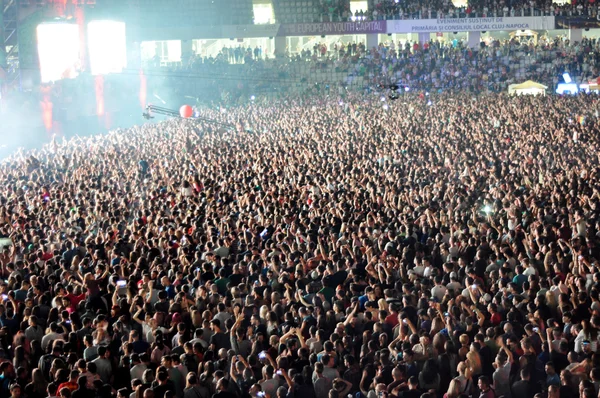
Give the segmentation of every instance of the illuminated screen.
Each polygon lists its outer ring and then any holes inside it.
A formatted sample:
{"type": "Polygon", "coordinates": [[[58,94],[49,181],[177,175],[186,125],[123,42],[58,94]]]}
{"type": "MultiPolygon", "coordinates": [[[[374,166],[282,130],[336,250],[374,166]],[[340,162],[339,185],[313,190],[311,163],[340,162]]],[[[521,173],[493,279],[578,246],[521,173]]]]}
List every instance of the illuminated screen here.
{"type": "Polygon", "coordinates": [[[574,83],[561,83],[557,85],[556,93],[561,94],[568,94],[566,93],[574,94],[578,93],[578,85],[574,83]]]}
{"type": "Polygon", "coordinates": [[[126,46],[125,23],[116,21],[93,21],[88,24],[87,36],[88,34],[88,48],[90,60],[91,74],[96,75],[114,73],[120,73],[126,66],[126,46]]]}
{"type": "Polygon", "coordinates": [[[56,81],[66,78],[72,78],[77,77],[80,61],[79,29],[76,24],[60,23],[45,23],[37,26],[38,51],[40,64],[41,80],[44,83],[56,81]]]}

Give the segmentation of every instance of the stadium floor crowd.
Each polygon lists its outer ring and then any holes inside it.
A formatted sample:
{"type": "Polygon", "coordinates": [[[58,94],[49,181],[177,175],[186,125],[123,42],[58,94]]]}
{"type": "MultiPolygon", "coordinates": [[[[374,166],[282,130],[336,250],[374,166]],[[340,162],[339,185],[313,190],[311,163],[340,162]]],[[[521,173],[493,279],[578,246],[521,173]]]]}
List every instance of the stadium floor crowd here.
{"type": "Polygon", "coordinates": [[[171,120],[48,145],[43,150],[16,155],[1,163],[0,280],[0,396],[36,398],[120,397],[155,398],[314,397],[318,398],[369,397],[597,397],[599,384],[600,261],[599,122],[597,97],[511,97],[501,94],[408,94],[396,101],[381,101],[381,95],[350,93],[343,99],[319,96],[201,112],[202,117],[236,125],[228,130],[203,121],[171,120]]]}

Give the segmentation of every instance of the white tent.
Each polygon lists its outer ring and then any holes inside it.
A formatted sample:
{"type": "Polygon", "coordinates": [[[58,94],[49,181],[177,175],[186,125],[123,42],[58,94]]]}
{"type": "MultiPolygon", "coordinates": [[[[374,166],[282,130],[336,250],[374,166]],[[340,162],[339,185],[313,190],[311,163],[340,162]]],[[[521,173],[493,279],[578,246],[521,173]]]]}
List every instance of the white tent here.
{"type": "Polygon", "coordinates": [[[509,94],[524,95],[545,95],[546,91],[548,87],[539,83],[533,81],[529,80],[519,84],[510,84],[508,90],[509,94]]]}

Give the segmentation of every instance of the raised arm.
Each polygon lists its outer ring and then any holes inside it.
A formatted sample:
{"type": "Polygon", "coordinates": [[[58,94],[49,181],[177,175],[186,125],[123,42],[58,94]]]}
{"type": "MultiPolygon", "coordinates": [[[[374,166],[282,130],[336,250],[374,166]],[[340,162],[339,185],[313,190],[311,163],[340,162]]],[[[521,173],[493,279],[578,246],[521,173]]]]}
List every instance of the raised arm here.
{"type": "Polygon", "coordinates": [[[230,376],[233,381],[237,383],[237,377],[235,373],[235,365],[237,361],[237,355],[234,355],[231,361],[230,370],[230,376]]]}
{"type": "Polygon", "coordinates": [[[294,385],[295,385],[292,379],[290,378],[285,369],[279,369],[279,370],[281,374],[284,378],[285,379],[287,384],[290,389],[293,389],[294,385]]]}
{"type": "Polygon", "coordinates": [[[512,352],[508,348],[505,343],[503,338],[501,337],[500,336],[500,341],[501,349],[507,354],[508,360],[511,364],[514,363],[514,357],[512,352]]]}

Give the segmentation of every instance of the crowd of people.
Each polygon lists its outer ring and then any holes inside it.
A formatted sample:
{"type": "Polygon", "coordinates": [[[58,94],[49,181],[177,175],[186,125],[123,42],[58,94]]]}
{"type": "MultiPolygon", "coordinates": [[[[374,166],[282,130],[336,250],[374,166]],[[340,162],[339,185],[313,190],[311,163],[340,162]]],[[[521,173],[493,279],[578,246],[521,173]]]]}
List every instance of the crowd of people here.
{"type": "Polygon", "coordinates": [[[382,104],[380,94],[351,93],[343,98],[319,95],[222,109],[201,109],[202,120],[171,120],[59,143],[54,141],[39,151],[17,154],[0,164],[3,188],[0,200],[0,396],[16,398],[79,397],[160,398],[413,397],[597,397],[600,384],[600,278],[599,103],[597,97],[509,97],[503,94],[420,93],[382,104]]]}
{"type": "MultiPolygon", "coordinates": [[[[282,93],[291,83],[303,82],[307,89],[314,90],[314,84],[309,75],[317,71],[343,72],[346,77],[341,81],[328,80],[332,86],[338,84],[353,90],[362,90],[382,84],[395,83],[414,89],[437,91],[467,90],[473,92],[505,92],[510,84],[533,80],[554,88],[566,71],[575,82],[582,83],[592,81],[600,75],[600,41],[584,38],[581,42],[572,43],[565,37],[552,37],[542,36],[536,41],[530,38],[513,38],[509,40],[488,39],[476,48],[469,48],[464,41],[456,39],[443,42],[434,40],[421,44],[409,41],[387,41],[368,49],[363,42],[349,42],[315,43],[312,48],[305,48],[293,55],[289,53],[266,59],[247,59],[244,64],[231,65],[225,50],[214,58],[198,59],[176,69],[206,76],[227,76],[228,80],[219,84],[223,87],[246,87],[251,91],[262,93],[277,90],[282,93]],[[300,68],[311,72],[307,75],[296,72],[300,68]]],[[[181,85],[186,86],[187,79],[182,79],[181,85]]]]}
{"type": "Polygon", "coordinates": [[[463,18],[502,17],[547,16],[567,16],[597,18],[598,14],[598,6],[596,1],[577,1],[555,2],[551,0],[476,0],[472,1],[412,0],[369,0],[366,7],[362,9],[352,8],[349,0],[320,0],[318,7],[321,22],[326,21],[353,21],[376,20],[415,19],[463,18]]]}
{"type": "MultiPolygon", "coordinates": [[[[352,91],[370,91],[381,85],[397,84],[410,90],[438,91],[505,92],[510,84],[533,80],[554,89],[564,73],[568,72],[576,83],[595,81],[600,74],[600,41],[586,38],[573,44],[567,38],[542,36],[535,40],[528,38],[496,39],[484,37],[481,46],[469,48],[463,39],[452,39],[451,35],[446,41],[433,40],[424,43],[402,40],[384,40],[376,47],[368,48],[362,41],[315,42],[312,47],[289,49],[283,54],[269,52],[258,46],[228,46],[215,56],[188,55],[179,65],[161,66],[158,59],[146,63],[141,73],[138,69],[127,69],[124,73],[105,76],[103,80],[104,111],[109,114],[112,126],[125,126],[138,111],[138,101],[143,101],[169,107],[182,98],[197,98],[199,102],[226,106],[248,101],[252,98],[282,98],[291,93],[302,93],[352,91]]],[[[54,125],[68,135],[85,134],[85,125],[101,123],[101,128],[92,128],[91,132],[99,131],[106,126],[104,121],[98,122],[97,82],[94,76],[84,73],[77,78],[63,80],[31,92],[4,94],[2,101],[3,124],[22,115],[39,114],[41,100],[51,101],[54,125]]],[[[24,115],[20,121],[41,125],[41,121],[24,115]]]]}
{"type": "MultiPolygon", "coordinates": [[[[546,85],[552,92],[566,71],[578,83],[595,81],[600,74],[600,43],[594,38],[572,43],[564,37],[541,36],[535,41],[529,38],[495,39],[484,37],[483,45],[469,49],[463,39],[453,39],[451,35],[446,42],[434,40],[423,44],[402,40],[388,40],[368,49],[362,41],[315,42],[312,47],[291,49],[282,54],[274,54],[256,46],[229,46],[214,57],[187,56],[180,65],[161,66],[158,60],[145,64],[142,71],[129,68],[121,74],[106,75],[103,79],[103,109],[108,117],[98,119],[97,79],[85,72],[75,79],[66,79],[30,92],[10,93],[3,96],[0,110],[3,126],[10,125],[16,130],[39,128],[41,137],[47,134],[40,118],[30,117],[40,113],[42,101],[52,102],[52,128],[69,136],[98,132],[110,127],[131,125],[133,115],[139,117],[139,101],[170,107],[182,99],[217,106],[227,106],[265,98],[282,98],[291,93],[330,93],[371,91],[382,85],[398,84],[404,89],[432,92],[468,91],[473,92],[505,92],[510,84],[533,80],[546,85]]],[[[24,145],[10,145],[21,138],[14,134],[11,141],[4,141],[8,148],[24,145]]]]}
{"type": "Polygon", "coordinates": [[[458,2],[435,0],[426,1],[412,0],[373,0],[373,6],[364,11],[361,15],[367,20],[388,19],[414,19],[459,18],[502,17],[545,16],[584,16],[594,18],[598,15],[598,7],[595,1],[554,2],[550,0],[505,0],[495,1],[488,0],[462,1],[458,2]]]}

